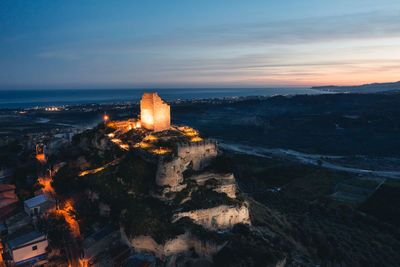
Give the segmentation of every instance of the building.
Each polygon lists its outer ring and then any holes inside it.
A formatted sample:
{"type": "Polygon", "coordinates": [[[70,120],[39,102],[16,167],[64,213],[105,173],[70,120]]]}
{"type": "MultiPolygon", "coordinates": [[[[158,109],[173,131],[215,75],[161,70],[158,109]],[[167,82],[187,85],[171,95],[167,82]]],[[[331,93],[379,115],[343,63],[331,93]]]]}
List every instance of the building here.
{"type": "Polygon", "coordinates": [[[13,260],[16,265],[20,264],[32,262],[39,261],[46,259],[47,254],[46,249],[48,245],[47,239],[45,235],[37,231],[33,231],[26,234],[17,237],[7,242],[7,249],[13,260]]]}
{"type": "Polygon", "coordinates": [[[4,220],[16,207],[18,202],[18,198],[16,194],[15,193],[15,186],[13,185],[4,184],[0,184],[0,220],[4,220]]]}
{"type": "Polygon", "coordinates": [[[13,173],[14,170],[12,169],[1,169],[0,172],[0,187],[7,177],[10,177],[13,173]]]}
{"type": "Polygon", "coordinates": [[[15,187],[16,189],[15,185],[7,184],[0,184],[0,193],[10,193],[15,194],[15,187]]]}
{"type": "MultiPolygon", "coordinates": [[[[15,233],[17,233],[21,232],[21,229],[26,229],[30,227],[32,222],[32,218],[26,214],[26,213],[22,211],[7,217],[5,220],[6,231],[8,235],[15,235],[15,233]]],[[[32,230],[34,229],[29,229],[32,230]]]]}
{"type": "Polygon", "coordinates": [[[32,216],[34,215],[38,215],[42,214],[46,212],[51,208],[52,204],[48,200],[44,194],[39,195],[25,201],[24,204],[24,209],[27,214],[32,216]]]}
{"type": "Polygon", "coordinates": [[[140,103],[141,109],[141,123],[143,127],[150,130],[159,131],[170,129],[170,106],[163,101],[158,95],[157,93],[144,93],[142,99],[140,103]]]}

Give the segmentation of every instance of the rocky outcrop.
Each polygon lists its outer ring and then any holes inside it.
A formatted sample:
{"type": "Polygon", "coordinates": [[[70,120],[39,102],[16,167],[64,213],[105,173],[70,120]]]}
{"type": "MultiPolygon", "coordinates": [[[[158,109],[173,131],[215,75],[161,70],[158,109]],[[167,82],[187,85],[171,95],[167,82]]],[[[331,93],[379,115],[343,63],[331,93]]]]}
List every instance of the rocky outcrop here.
{"type": "Polygon", "coordinates": [[[213,190],[220,193],[225,193],[228,197],[232,198],[236,198],[236,194],[237,188],[235,179],[233,174],[231,173],[225,174],[209,173],[205,173],[203,174],[202,174],[190,177],[190,179],[194,180],[198,185],[204,185],[207,181],[211,182],[215,182],[213,190]]]}
{"type": "Polygon", "coordinates": [[[137,236],[130,240],[131,244],[134,248],[137,253],[144,253],[149,252],[153,254],[157,257],[162,259],[169,256],[174,255],[188,251],[194,249],[195,251],[200,257],[212,260],[212,255],[218,252],[225,244],[216,244],[212,242],[208,241],[202,241],[188,233],[176,236],[174,239],[167,240],[164,244],[160,244],[155,241],[152,237],[148,236],[137,236]]]}
{"type": "Polygon", "coordinates": [[[193,222],[202,226],[207,229],[212,230],[223,230],[232,228],[236,224],[241,223],[251,225],[250,219],[248,205],[245,201],[242,206],[232,206],[222,205],[212,208],[195,210],[186,212],[182,212],[174,214],[173,219],[173,223],[184,217],[188,217],[193,220],[193,222]]]}

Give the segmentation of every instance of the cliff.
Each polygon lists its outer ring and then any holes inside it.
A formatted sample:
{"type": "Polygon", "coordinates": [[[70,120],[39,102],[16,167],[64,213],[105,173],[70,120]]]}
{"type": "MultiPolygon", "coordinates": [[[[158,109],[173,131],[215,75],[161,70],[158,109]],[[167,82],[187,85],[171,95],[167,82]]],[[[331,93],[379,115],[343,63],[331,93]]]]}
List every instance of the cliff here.
{"type": "MultiPolygon", "coordinates": [[[[73,157],[63,169],[59,171],[55,186],[58,191],[71,189],[73,194],[83,193],[82,199],[87,198],[90,213],[86,208],[77,208],[79,214],[84,217],[96,213],[103,221],[118,218],[118,224],[124,230],[126,238],[137,252],[151,253],[172,267],[178,260],[185,263],[202,259],[209,263],[213,262],[213,255],[223,248],[227,240],[216,242],[219,237],[218,230],[230,231],[236,224],[251,225],[248,202],[242,197],[232,173],[219,173],[213,169],[213,164],[218,154],[218,146],[216,141],[203,138],[197,131],[189,127],[179,127],[173,126],[168,130],[156,132],[137,127],[137,122],[130,120],[126,121],[112,121],[76,136],[73,143],[74,149],[81,151],[81,155],[73,157]],[[79,177],[79,185],[76,178],[70,179],[76,175],[79,177]],[[193,250],[199,259],[192,257],[193,250]],[[98,195],[97,200],[89,195],[98,195]],[[75,158],[80,158],[80,165],[75,158]]],[[[94,220],[83,217],[82,222],[94,220]]]]}
{"type": "Polygon", "coordinates": [[[248,203],[243,203],[243,205],[238,207],[236,206],[231,206],[221,205],[213,208],[205,209],[201,209],[185,212],[181,212],[174,214],[173,219],[173,223],[184,217],[187,217],[194,221],[195,223],[200,225],[207,229],[216,231],[219,230],[231,229],[235,225],[241,223],[250,225],[250,220],[248,207],[248,203]]]}

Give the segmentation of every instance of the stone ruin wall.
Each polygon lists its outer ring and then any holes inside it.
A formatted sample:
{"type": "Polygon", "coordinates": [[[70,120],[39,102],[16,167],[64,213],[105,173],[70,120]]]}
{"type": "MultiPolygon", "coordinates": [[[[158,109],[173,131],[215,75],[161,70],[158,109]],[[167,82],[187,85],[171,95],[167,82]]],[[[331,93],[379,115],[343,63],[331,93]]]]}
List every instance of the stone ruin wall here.
{"type": "Polygon", "coordinates": [[[156,182],[159,186],[170,186],[172,191],[174,187],[176,188],[183,180],[183,172],[192,164],[193,170],[197,171],[202,169],[207,166],[212,158],[216,157],[218,152],[217,147],[217,142],[210,140],[204,140],[206,141],[195,142],[191,143],[179,144],[177,149],[177,153],[174,158],[170,161],[164,161],[161,157],[158,163],[156,182]]]}
{"type": "Polygon", "coordinates": [[[202,169],[209,164],[211,159],[217,156],[218,152],[217,145],[216,141],[212,140],[203,140],[205,141],[194,142],[183,144],[179,144],[177,150],[177,156],[187,161],[192,161],[193,165],[193,170],[197,171],[202,169]]]}

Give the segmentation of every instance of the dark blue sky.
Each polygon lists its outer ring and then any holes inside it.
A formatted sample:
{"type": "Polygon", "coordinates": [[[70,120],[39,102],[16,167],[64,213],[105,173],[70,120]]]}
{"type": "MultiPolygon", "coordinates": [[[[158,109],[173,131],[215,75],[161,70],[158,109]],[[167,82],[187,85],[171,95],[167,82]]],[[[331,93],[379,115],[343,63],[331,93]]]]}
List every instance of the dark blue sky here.
{"type": "Polygon", "coordinates": [[[299,0],[241,1],[237,0],[221,1],[105,1],[101,0],[91,1],[35,1],[2,0],[0,6],[0,89],[56,88],[191,87],[235,87],[246,86],[259,87],[295,85],[334,84],[352,84],[399,80],[400,66],[400,2],[396,0],[365,0],[309,1],[299,0]]]}

